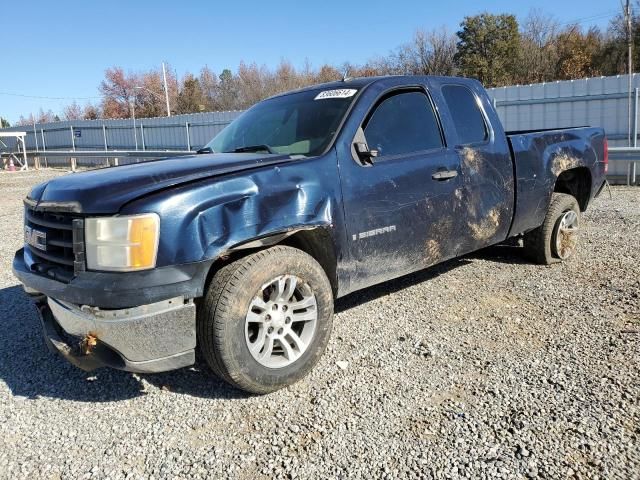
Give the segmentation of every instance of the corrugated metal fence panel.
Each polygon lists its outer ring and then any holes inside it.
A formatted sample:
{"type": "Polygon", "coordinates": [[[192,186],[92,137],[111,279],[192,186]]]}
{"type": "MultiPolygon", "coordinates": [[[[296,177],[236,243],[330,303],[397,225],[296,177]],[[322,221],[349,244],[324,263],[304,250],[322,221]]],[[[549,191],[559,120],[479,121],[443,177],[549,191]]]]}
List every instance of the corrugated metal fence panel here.
{"type": "MultiPolygon", "coordinates": [[[[230,111],[228,112],[212,112],[178,115],[166,117],[135,119],[135,132],[133,119],[85,120],[65,121],[25,126],[11,127],[2,131],[25,131],[28,150],[42,150],[73,149],[105,150],[105,135],[108,149],[135,150],[137,145],[137,149],[172,149],[186,150],[188,143],[192,150],[202,147],[235,118],[240,115],[242,111],[230,111]],[[187,124],[189,124],[189,136],[187,140],[187,124]]],[[[6,137],[3,142],[12,150],[16,149],[15,140],[6,137]]]]}
{"type": "MultiPolygon", "coordinates": [[[[499,115],[506,130],[521,130],[551,128],[561,128],[590,125],[604,127],[613,147],[627,145],[628,123],[628,75],[619,76],[591,78],[577,80],[517,86],[512,86],[488,89],[488,93],[495,101],[499,115]]],[[[640,86],[640,74],[634,74],[632,78],[633,89],[640,86]]]]}
{"type": "MultiPolygon", "coordinates": [[[[562,128],[584,126],[594,126],[603,127],[607,134],[610,146],[627,146],[629,122],[628,115],[628,75],[592,78],[576,80],[518,86],[512,86],[488,89],[488,93],[493,99],[505,129],[509,131],[551,128],[562,128]]],[[[610,165],[610,173],[614,175],[625,175],[627,166],[619,161],[610,165]]],[[[632,89],[640,87],[640,75],[635,73],[632,77],[632,89]]],[[[632,95],[632,116],[635,111],[635,91],[632,95]]],[[[632,133],[638,119],[632,119],[632,133]]]]}

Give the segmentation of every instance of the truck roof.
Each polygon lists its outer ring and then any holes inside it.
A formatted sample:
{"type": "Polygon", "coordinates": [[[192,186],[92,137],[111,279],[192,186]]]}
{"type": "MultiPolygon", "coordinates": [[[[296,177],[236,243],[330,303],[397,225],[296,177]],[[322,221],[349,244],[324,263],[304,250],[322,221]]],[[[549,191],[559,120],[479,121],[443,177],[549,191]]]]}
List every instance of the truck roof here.
{"type": "Polygon", "coordinates": [[[463,84],[477,82],[475,80],[462,77],[444,76],[422,75],[388,75],[384,76],[359,77],[319,84],[312,85],[298,89],[285,92],[275,95],[269,98],[274,98],[300,92],[327,89],[350,88],[362,88],[378,82],[393,79],[402,83],[402,79],[408,84],[415,84],[416,80],[431,78],[431,79],[448,80],[454,83],[463,84]]]}

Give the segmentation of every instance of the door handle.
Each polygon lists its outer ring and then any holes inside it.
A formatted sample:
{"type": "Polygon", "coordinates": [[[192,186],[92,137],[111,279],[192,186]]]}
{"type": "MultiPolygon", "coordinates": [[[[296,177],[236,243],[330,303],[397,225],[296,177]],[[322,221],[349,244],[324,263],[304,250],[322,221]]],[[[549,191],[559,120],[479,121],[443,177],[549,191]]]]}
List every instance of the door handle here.
{"type": "Polygon", "coordinates": [[[438,171],[432,174],[432,179],[439,181],[443,181],[448,180],[452,178],[454,178],[458,175],[458,171],[456,170],[446,170],[442,171],[438,171]]]}

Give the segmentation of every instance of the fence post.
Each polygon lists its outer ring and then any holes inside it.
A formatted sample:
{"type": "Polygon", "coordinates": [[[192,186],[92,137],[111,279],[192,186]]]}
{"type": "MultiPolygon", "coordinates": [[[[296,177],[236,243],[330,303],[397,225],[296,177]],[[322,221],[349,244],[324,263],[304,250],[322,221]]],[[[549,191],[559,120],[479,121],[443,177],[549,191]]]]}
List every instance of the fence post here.
{"type": "Polygon", "coordinates": [[[187,147],[187,151],[191,151],[190,136],[189,122],[185,122],[186,132],[187,147]]]}
{"type": "Polygon", "coordinates": [[[106,127],[104,123],[103,124],[102,126],[103,134],[104,148],[105,152],[108,151],[107,137],[106,134],[106,127]]]}
{"type": "Polygon", "coordinates": [[[37,134],[36,125],[35,121],[34,120],[33,126],[33,130],[35,142],[35,149],[37,153],[39,149],[37,134]]]}
{"type": "Polygon", "coordinates": [[[142,150],[145,151],[146,149],[144,134],[144,130],[142,122],[140,125],[141,134],[142,150]]]}
{"type": "Polygon", "coordinates": [[[70,127],[71,137],[72,147],[72,151],[76,152],[75,151],[75,147],[74,132],[72,124],[70,127]]]}
{"type": "Polygon", "coordinates": [[[46,148],[45,135],[43,128],[41,128],[41,132],[42,142],[43,151],[46,152],[46,148]]]}
{"type": "MultiPolygon", "coordinates": [[[[634,119],[633,123],[634,127],[633,147],[637,149],[638,125],[638,112],[639,92],[639,88],[635,86],[634,91],[634,119]]],[[[630,170],[629,175],[630,184],[635,184],[636,174],[636,162],[632,161],[629,165],[630,170]]]]}

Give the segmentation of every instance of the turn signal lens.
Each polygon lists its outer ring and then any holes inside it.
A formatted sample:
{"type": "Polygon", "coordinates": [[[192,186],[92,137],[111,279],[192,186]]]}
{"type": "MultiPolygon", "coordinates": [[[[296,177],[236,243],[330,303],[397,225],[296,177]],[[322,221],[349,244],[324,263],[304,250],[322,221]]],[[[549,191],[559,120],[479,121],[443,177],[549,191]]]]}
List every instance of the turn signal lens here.
{"type": "Polygon", "coordinates": [[[155,268],[159,238],[159,226],[160,220],[157,214],[151,213],[142,215],[114,217],[88,218],[85,222],[85,238],[87,267],[92,270],[117,271],[131,271],[155,268]]]}

